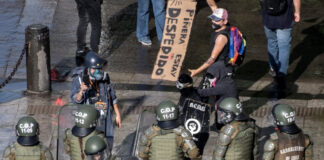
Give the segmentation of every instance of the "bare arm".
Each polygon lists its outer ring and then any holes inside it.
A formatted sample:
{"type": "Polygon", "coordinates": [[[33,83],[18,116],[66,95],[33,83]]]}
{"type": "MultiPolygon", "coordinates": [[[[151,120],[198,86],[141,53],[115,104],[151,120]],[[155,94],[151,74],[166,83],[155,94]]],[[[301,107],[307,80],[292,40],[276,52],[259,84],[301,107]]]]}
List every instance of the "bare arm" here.
{"type": "Polygon", "coordinates": [[[300,12],[301,4],[301,0],[293,0],[294,8],[295,9],[294,18],[295,22],[299,22],[300,20],[300,12]]]}
{"type": "Polygon", "coordinates": [[[80,91],[75,95],[75,99],[78,103],[79,102],[83,99],[84,92],[89,88],[83,83],[85,82],[82,82],[80,87],[80,91]]]}
{"type": "Polygon", "coordinates": [[[228,41],[226,36],[224,35],[219,35],[216,40],[215,43],[214,47],[212,51],[211,56],[208,60],[197,69],[189,69],[189,72],[191,72],[191,76],[193,77],[203,71],[207,68],[212,64],[213,64],[223,49],[225,45],[226,45],[228,41]]]}
{"type": "Polygon", "coordinates": [[[216,4],[215,0],[206,0],[211,10],[213,11],[218,8],[216,4]]]}
{"type": "Polygon", "coordinates": [[[116,122],[119,128],[122,126],[121,117],[120,113],[117,102],[116,104],[113,104],[113,106],[116,116],[116,122]]]}

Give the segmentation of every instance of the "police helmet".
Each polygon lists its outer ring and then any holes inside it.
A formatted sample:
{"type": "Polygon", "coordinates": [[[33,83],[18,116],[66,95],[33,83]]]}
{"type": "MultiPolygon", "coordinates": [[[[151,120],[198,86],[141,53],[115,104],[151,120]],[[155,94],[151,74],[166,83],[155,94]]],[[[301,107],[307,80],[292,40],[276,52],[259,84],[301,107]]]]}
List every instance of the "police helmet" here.
{"type": "Polygon", "coordinates": [[[179,126],[178,117],[178,111],[177,107],[173,102],[169,101],[164,101],[160,103],[156,109],[156,115],[158,123],[158,126],[163,129],[171,129],[175,128],[179,126]]]}
{"type": "Polygon", "coordinates": [[[220,103],[218,108],[217,109],[217,117],[218,123],[223,124],[227,124],[233,121],[234,120],[246,120],[249,118],[243,112],[242,105],[239,101],[238,99],[230,97],[223,99],[220,103]]]}
{"type": "Polygon", "coordinates": [[[27,116],[20,118],[15,128],[16,128],[16,133],[18,137],[17,142],[21,145],[26,146],[30,146],[37,145],[39,142],[38,136],[39,134],[39,124],[33,117],[27,116]]]}
{"type": "Polygon", "coordinates": [[[84,152],[87,154],[85,155],[95,155],[99,154],[104,151],[107,147],[107,146],[104,140],[102,140],[104,139],[100,137],[96,135],[91,137],[86,141],[85,148],[84,152]]]}
{"type": "Polygon", "coordinates": [[[78,137],[84,137],[91,133],[91,132],[95,130],[96,126],[97,120],[99,117],[99,113],[94,107],[90,106],[80,106],[75,114],[74,113],[75,119],[75,125],[72,129],[72,134],[78,137]]]}
{"type": "Polygon", "coordinates": [[[273,107],[272,112],[272,114],[274,118],[275,123],[281,132],[284,132],[290,134],[294,134],[300,132],[300,130],[296,124],[295,123],[295,113],[294,109],[290,106],[286,104],[277,104],[273,107]]]}

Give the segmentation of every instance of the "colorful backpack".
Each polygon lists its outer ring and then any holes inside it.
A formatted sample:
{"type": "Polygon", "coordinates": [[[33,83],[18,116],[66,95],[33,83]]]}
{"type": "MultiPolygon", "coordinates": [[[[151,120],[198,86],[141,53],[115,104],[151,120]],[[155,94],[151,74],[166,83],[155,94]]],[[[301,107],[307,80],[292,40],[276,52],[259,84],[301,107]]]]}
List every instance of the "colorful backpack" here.
{"type": "Polygon", "coordinates": [[[229,53],[227,59],[228,60],[227,62],[233,66],[237,66],[241,65],[244,59],[246,47],[246,41],[243,35],[239,30],[237,27],[231,26],[230,29],[228,36],[229,36],[229,53]]]}

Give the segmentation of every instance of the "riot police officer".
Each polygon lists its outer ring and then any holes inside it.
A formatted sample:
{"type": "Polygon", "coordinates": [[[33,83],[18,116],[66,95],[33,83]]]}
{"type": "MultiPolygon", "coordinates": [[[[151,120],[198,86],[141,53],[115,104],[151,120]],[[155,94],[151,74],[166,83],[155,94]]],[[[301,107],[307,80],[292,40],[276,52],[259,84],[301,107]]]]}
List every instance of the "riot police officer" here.
{"type": "MultiPolygon", "coordinates": [[[[186,100],[188,100],[188,98],[201,102],[207,103],[208,101],[208,97],[200,97],[198,93],[196,88],[193,87],[193,79],[187,74],[181,74],[179,77],[177,83],[176,81],[176,86],[179,90],[181,94],[178,104],[179,108],[182,125],[186,124],[185,123],[186,115],[190,117],[190,114],[185,114],[189,112],[187,112],[187,107],[189,107],[185,105],[186,100]]],[[[207,132],[200,132],[196,134],[193,134],[193,139],[195,143],[199,149],[201,156],[203,153],[203,151],[209,137],[209,133],[207,132]]],[[[210,113],[206,109],[203,117],[207,116],[206,117],[208,116],[208,121],[209,119],[209,115],[210,113]]]]}
{"type": "Polygon", "coordinates": [[[48,148],[41,143],[38,136],[39,134],[39,125],[36,120],[32,117],[28,116],[24,117],[22,117],[18,122],[16,126],[17,141],[7,147],[4,152],[3,155],[2,159],[5,160],[24,160],[28,158],[28,159],[33,160],[52,160],[53,158],[51,153],[48,148]]]}
{"type": "Polygon", "coordinates": [[[86,141],[84,153],[88,156],[88,159],[93,160],[108,160],[108,159],[110,156],[110,151],[107,146],[103,138],[99,136],[96,135],[91,137],[86,141]]]}
{"type": "Polygon", "coordinates": [[[139,155],[142,159],[159,160],[165,159],[166,160],[174,160],[183,159],[185,155],[187,158],[195,159],[200,158],[199,150],[196,146],[192,139],[191,133],[179,124],[178,117],[178,113],[177,106],[173,102],[169,101],[162,101],[156,109],[156,116],[158,123],[150,127],[146,130],[144,134],[141,138],[139,146],[139,155]]]}
{"type": "Polygon", "coordinates": [[[303,132],[295,123],[295,112],[291,106],[284,104],[278,104],[273,107],[272,112],[275,124],[278,129],[279,130],[270,135],[270,139],[265,143],[264,149],[263,160],[288,160],[286,159],[293,160],[313,160],[313,144],[310,139],[309,135],[303,133],[303,132]]]}
{"type": "Polygon", "coordinates": [[[249,160],[257,158],[256,133],[256,127],[253,120],[244,114],[242,110],[242,106],[238,99],[234,98],[224,98],[220,103],[219,107],[217,111],[218,116],[217,119],[218,123],[224,124],[218,136],[217,141],[213,155],[213,160],[224,160],[222,159],[231,160],[249,160]]]}
{"type": "Polygon", "coordinates": [[[65,149],[68,154],[70,154],[72,160],[77,160],[81,159],[83,160],[87,157],[86,156],[84,152],[86,141],[91,137],[97,135],[103,138],[104,138],[104,134],[96,129],[96,126],[99,115],[98,111],[94,108],[90,106],[81,106],[83,107],[79,107],[77,111],[74,116],[75,116],[75,127],[74,125],[72,129],[65,129],[64,138],[63,136],[65,149]]]}
{"type": "Polygon", "coordinates": [[[73,76],[74,78],[72,84],[71,92],[70,96],[73,103],[82,104],[94,104],[100,112],[100,118],[99,123],[97,128],[105,133],[105,135],[109,144],[109,148],[112,149],[113,147],[113,140],[114,132],[112,116],[112,110],[114,110],[116,114],[116,124],[121,128],[121,116],[118,107],[116,94],[114,89],[110,81],[108,73],[103,71],[102,68],[105,62],[95,52],[91,51],[86,54],[85,60],[85,67],[80,67],[76,68],[73,72],[73,76]]]}

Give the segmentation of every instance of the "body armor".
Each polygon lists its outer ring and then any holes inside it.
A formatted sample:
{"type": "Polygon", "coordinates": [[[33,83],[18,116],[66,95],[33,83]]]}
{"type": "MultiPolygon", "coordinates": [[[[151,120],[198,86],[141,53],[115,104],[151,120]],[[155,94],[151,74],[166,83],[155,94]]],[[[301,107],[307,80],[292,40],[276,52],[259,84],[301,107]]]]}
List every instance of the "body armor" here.
{"type": "Polygon", "coordinates": [[[147,158],[151,160],[162,160],[160,159],[176,160],[183,159],[184,156],[188,157],[192,159],[199,158],[199,151],[192,139],[191,134],[181,126],[173,129],[167,130],[162,129],[154,124],[153,126],[146,130],[144,135],[141,138],[139,152],[139,156],[142,158],[147,158]]]}
{"type": "Polygon", "coordinates": [[[248,160],[253,159],[254,140],[255,136],[255,129],[251,127],[248,123],[249,122],[242,122],[234,121],[229,124],[225,125],[221,130],[219,137],[217,141],[216,148],[213,157],[213,159],[218,160],[224,160],[222,159],[229,160],[248,160]]]}
{"type": "Polygon", "coordinates": [[[181,150],[179,146],[177,144],[177,135],[171,131],[170,132],[166,132],[159,135],[158,135],[152,139],[152,142],[150,150],[149,159],[156,160],[163,160],[161,159],[170,160],[174,160],[183,159],[183,155],[181,150]]]}
{"type": "Polygon", "coordinates": [[[53,159],[52,155],[48,149],[48,148],[40,144],[33,146],[23,146],[15,142],[14,144],[6,148],[6,149],[4,152],[3,160],[51,160],[53,159]]]}
{"type": "Polygon", "coordinates": [[[264,148],[263,160],[284,160],[288,159],[293,160],[291,159],[302,160],[312,160],[313,158],[313,145],[308,135],[304,135],[302,131],[296,134],[289,134],[277,132],[276,132],[272,134],[271,133],[270,139],[265,143],[264,148]]]}
{"type": "Polygon", "coordinates": [[[305,141],[305,137],[303,133],[301,131],[299,134],[295,135],[291,135],[283,133],[278,133],[278,141],[280,142],[278,145],[278,151],[275,156],[275,159],[278,160],[284,160],[289,159],[300,160],[304,159],[305,141]]]}

